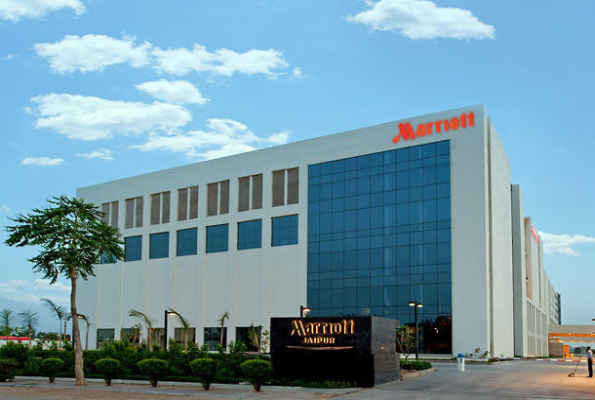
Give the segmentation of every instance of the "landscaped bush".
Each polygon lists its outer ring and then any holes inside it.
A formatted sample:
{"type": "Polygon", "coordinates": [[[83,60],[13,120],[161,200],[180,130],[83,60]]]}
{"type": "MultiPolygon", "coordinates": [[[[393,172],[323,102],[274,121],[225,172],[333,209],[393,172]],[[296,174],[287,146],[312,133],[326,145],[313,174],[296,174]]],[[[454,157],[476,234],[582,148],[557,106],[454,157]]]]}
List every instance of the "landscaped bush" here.
{"type": "Polygon", "coordinates": [[[209,390],[210,386],[214,379],[216,375],[216,363],[213,359],[209,358],[200,358],[193,361],[189,364],[192,371],[202,385],[205,390],[209,390]]]}
{"type": "Polygon", "coordinates": [[[167,362],[160,359],[152,358],[150,359],[146,359],[138,363],[139,370],[144,374],[148,376],[151,384],[153,387],[157,387],[158,381],[168,375],[169,371],[169,367],[167,362]]]}
{"type": "Polygon", "coordinates": [[[430,362],[424,361],[401,361],[400,363],[401,369],[408,370],[424,370],[432,368],[432,366],[430,362]]]}
{"type": "Polygon", "coordinates": [[[110,386],[112,379],[118,378],[120,367],[119,361],[111,358],[104,358],[95,362],[95,366],[98,372],[98,373],[102,374],[107,385],[110,386]]]}
{"type": "Polygon", "coordinates": [[[262,384],[270,380],[272,376],[272,366],[270,362],[263,360],[257,360],[249,360],[242,363],[241,366],[244,377],[247,378],[257,392],[260,391],[262,384]]]}
{"type": "Polygon", "coordinates": [[[41,366],[41,370],[43,374],[49,378],[50,383],[54,383],[55,378],[57,373],[63,369],[64,365],[64,361],[58,358],[47,358],[42,361],[41,366]]]}
{"type": "Polygon", "coordinates": [[[42,359],[40,357],[30,356],[27,360],[24,365],[24,373],[28,375],[39,375],[41,372],[41,363],[42,359]]]}
{"type": "Polygon", "coordinates": [[[7,380],[14,379],[14,371],[19,367],[19,363],[13,359],[0,359],[0,382],[3,382],[7,380]]]}
{"type": "Polygon", "coordinates": [[[18,363],[21,368],[28,358],[28,347],[24,345],[10,341],[0,348],[0,359],[12,359],[18,363]]]}

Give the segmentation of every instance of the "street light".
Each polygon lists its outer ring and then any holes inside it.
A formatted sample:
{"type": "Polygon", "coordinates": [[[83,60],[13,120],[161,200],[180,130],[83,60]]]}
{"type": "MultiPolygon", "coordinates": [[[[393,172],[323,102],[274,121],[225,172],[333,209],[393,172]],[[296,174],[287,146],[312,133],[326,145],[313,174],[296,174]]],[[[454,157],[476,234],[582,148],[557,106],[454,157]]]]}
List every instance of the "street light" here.
{"type": "Polygon", "coordinates": [[[414,307],[415,313],[414,312],[415,317],[416,345],[416,360],[420,359],[419,358],[419,340],[418,319],[418,308],[423,308],[423,304],[418,302],[412,301],[410,301],[408,305],[412,307],[414,307]]]}
{"type": "Polygon", "coordinates": [[[304,318],[305,314],[307,316],[308,313],[311,312],[311,308],[310,308],[306,306],[300,305],[300,318],[304,318]]]}
{"type": "Polygon", "coordinates": [[[165,340],[165,345],[164,347],[166,351],[168,347],[167,333],[168,331],[168,316],[171,315],[176,315],[177,313],[171,311],[165,310],[164,318],[165,320],[165,330],[164,334],[165,340]]]}

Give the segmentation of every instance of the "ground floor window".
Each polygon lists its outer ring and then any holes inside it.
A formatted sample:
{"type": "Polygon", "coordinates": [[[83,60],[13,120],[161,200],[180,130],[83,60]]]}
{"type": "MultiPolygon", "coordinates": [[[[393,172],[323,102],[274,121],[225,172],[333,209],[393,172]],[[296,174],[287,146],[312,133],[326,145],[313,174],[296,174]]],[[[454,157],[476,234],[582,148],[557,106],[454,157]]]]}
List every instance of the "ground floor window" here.
{"type": "Polygon", "coordinates": [[[106,329],[97,329],[97,344],[96,348],[98,349],[102,348],[105,344],[114,340],[114,333],[115,333],[113,328],[108,328],[106,329]]]}
{"type": "Polygon", "coordinates": [[[259,351],[261,344],[261,338],[262,326],[253,326],[249,327],[236,327],[236,342],[240,342],[244,344],[248,351],[259,351]]]}
{"type": "Polygon", "coordinates": [[[151,335],[151,343],[152,347],[159,346],[163,349],[165,348],[165,332],[164,328],[152,328],[151,335]]]}
{"type": "Polygon", "coordinates": [[[209,351],[216,351],[221,344],[224,349],[227,345],[227,329],[225,326],[223,329],[223,339],[221,342],[221,335],[222,327],[204,327],[204,343],[208,348],[209,351]]]}
{"type": "Polygon", "coordinates": [[[140,341],[140,331],[139,327],[133,327],[129,328],[122,328],[120,332],[120,340],[124,341],[124,340],[128,341],[133,344],[139,343],[140,341]]]}
{"type": "Polygon", "coordinates": [[[196,332],[196,328],[187,328],[189,329],[185,330],[182,328],[175,328],[174,331],[174,339],[176,343],[183,345],[186,343],[188,344],[195,343],[196,332]]]}

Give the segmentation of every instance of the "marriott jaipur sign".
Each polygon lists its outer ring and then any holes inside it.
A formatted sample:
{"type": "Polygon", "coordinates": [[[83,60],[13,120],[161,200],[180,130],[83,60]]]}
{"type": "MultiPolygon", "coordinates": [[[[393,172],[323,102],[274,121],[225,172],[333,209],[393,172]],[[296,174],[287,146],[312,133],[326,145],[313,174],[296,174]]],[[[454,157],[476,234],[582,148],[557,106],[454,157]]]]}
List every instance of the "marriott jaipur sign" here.
{"type": "Polygon", "coordinates": [[[271,358],[276,377],[293,379],[351,381],[361,386],[369,387],[379,384],[399,379],[399,364],[396,352],[396,329],[399,325],[399,321],[376,317],[321,317],[317,318],[271,318],[271,358]]]}

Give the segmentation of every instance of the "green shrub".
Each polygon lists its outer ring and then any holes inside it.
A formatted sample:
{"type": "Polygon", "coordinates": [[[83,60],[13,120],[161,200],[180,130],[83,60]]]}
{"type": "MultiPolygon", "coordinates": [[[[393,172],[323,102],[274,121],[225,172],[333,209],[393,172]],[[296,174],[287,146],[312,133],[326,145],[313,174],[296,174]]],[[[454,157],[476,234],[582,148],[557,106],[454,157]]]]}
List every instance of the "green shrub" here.
{"type": "Polygon", "coordinates": [[[13,359],[0,359],[0,382],[5,382],[3,381],[14,379],[14,371],[19,367],[19,363],[13,359]]]}
{"type": "Polygon", "coordinates": [[[28,347],[22,344],[15,343],[15,342],[10,341],[0,348],[0,359],[12,359],[18,363],[20,368],[25,363],[28,357],[27,353],[28,351],[28,347]]]}
{"type": "Polygon", "coordinates": [[[255,391],[259,392],[261,388],[262,384],[270,380],[272,375],[272,366],[270,362],[263,360],[250,360],[246,361],[241,364],[241,368],[244,376],[252,385],[254,387],[255,391]]]}
{"type": "Polygon", "coordinates": [[[41,363],[42,359],[39,357],[32,356],[30,355],[24,365],[24,370],[25,374],[30,375],[36,376],[40,374],[41,372],[41,363]]]}
{"type": "Polygon", "coordinates": [[[98,373],[102,375],[107,385],[110,386],[112,379],[118,378],[120,367],[120,361],[110,358],[104,358],[95,362],[95,366],[98,373]]]}
{"type": "Polygon", "coordinates": [[[408,370],[424,370],[432,368],[432,366],[430,362],[424,361],[401,361],[400,363],[401,369],[408,370]]]}
{"type": "Polygon", "coordinates": [[[153,387],[157,386],[159,380],[165,377],[169,372],[169,367],[167,362],[160,359],[152,358],[150,359],[146,359],[138,363],[139,370],[144,374],[148,376],[151,384],[153,387]]]}
{"type": "Polygon", "coordinates": [[[61,371],[64,365],[64,361],[58,358],[46,358],[41,363],[41,371],[45,376],[49,377],[50,383],[54,383],[55,377],[57,372],[61,371]]]}
{"type": "Polygon", "coordinates": [[[213,359],[209,358],[200,358],[190,362],[190,367],[193,373],[198,379],[201,384],[205,390],[209,390],[210,386],[214,379],[216,375],[216,363],[213,359]]]}

